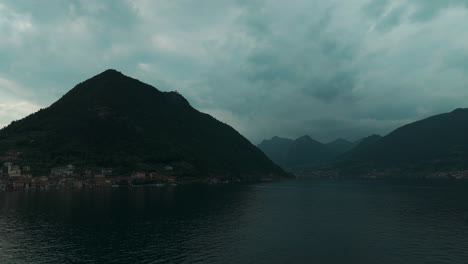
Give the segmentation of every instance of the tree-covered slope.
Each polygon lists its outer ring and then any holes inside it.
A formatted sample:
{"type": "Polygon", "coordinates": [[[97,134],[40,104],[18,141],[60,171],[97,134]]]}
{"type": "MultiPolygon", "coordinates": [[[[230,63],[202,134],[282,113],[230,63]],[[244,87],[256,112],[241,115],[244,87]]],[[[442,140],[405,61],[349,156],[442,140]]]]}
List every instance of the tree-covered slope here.
{"type": "Polygon", "coordinates": [[[457,109],[451,112],[434,116],[400,127],[384,137],[374,136],[368,139],[346,154],[338,161],[334,162],[332,167],[345,171],[353,171],[357,173],[365,173],[375,170],[387,170],[392,169],[400,171],[409,170],[413,172],[444,171],[455,171],[468,169],[468,109],[457,109]]]}
{"type": "Polygon", "coordinates": [[[468,154],[468,109],[458,109],[451,112],[430,117],[404,126],[397,129],[386,136],[358,151],[352,156],[356,159],[361,159],[373,161],[383,164],[389,163],[391,164],[421,161],[454,157],[468,154]]]}

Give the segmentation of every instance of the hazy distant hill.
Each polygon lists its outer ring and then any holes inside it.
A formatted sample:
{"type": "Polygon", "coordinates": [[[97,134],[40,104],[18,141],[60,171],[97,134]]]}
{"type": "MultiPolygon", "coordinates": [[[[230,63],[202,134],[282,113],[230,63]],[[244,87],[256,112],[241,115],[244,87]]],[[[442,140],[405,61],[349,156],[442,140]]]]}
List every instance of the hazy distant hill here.
{"type": "Polygon", "coordinates": [[[337,139],[331,142],[326,144],[327,148],[336,156],[340,155],[352,149],[357,146],[361,142],[352,142],[339,138],[341,139],[337,139]]]}
{"type": "Polygon", "coordinates": [[[176,92],[162,92],[151,86],[126,76],[114,70],[108,70],[79,84],[51,106],[12,124],[0,131],[0,154],[12,150],[21,152],[21,162],[30,164],[34,169],[47,171],[51,167],[70,163],[80,166],[104,166],[113,167],[122,173],[140,169],[150,170],[168,164],[172,165],[181,175],[192,176],[206,176],[277,177],[286,175],[258,149],[231,127],[191,107],[187,100],[176,92]]]}
{"type": "Polygon", "coordinates": [[[348,151],[343,152],[344,155],[339,157],[340,158],[351,157],[357,153],[361,153],[365,152],[368,147],[372,144],[373,144],[382,138],[382,136],[373,134],[375,135],[368,136],[353,143],[351,144],[353,144],[348,150],[348,151]]]}
{"type": "Polygon", "coordinates": [[[294,140],[284,138],[276,137],[276,136],[268,140],[264,140],[258,146],[269,158],[277,164],[283,166],[287,165],[289,161],[288,154],[290,148],[294,140]]]}
{"type": "Polygon", "coordinates": [[[313,139],[310,136],[306,135],[294,140],[276,137],[269,140],[264,140],[257,146],[275,162],[285,168],[293,169],[294,168],[300,168],[330,160],[344,153],[354,147],[354,143],[352,143],[343,139],[338,139],[327,144],[322,143],[313,139]]]}
{"type": "MultiPolygon", "coordinates": [[[[282,156],[286,163],[278,163],[287,168],[291,168],[295,165],[301,165],[301,173],[318,176],[331,177],[419,177],[445,177],[468,178],[468,109],[457,109],[451,112],[434,116],[400,127],[384,137],[373,135],[362,139],[354,143],[338,140],[325,145],[310,139],[301,138],[300,150],[293,149],[291,142],[286,155],[282,156]]],[[[273,148],[275,141],[263,141],[259,146],[267,155],[271,155],[269,151],[273,148]],[[269,144],[268,148],[264,147],[269,144]]]]}
{"type": "Polygon", "coordinates": [[[313,139],[309,136],[305,135],[293,141],[288,151],[288,158],[289,162],[287,166],[292,167],[302,166],[326,160],[330,158],[332,154],[330,150],[323,144],[313,139]]]}

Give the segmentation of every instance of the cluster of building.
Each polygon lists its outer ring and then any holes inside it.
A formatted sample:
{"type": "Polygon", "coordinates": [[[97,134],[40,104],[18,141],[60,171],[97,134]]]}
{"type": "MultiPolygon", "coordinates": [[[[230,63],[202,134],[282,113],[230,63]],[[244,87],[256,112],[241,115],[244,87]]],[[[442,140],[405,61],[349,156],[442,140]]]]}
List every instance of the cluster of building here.
{"type": "Polygon", "coordinates": [[[0,161],[5,162],[7,161],[18,160],[18,159],[22,153],[17,151],[8,151],[4,153],[2,154],[4,155],[0,155],[0,161]]]}
{"type": "Polygon", "coordinates": [[[11,190],[49,189],[70,189],[93,188],[118,187],[123,186],[130,186],[150,184],[161,186],[167,184],[175,184],[175,178],[172,174],[173,167],[167,165],[162,172],[149,172],[137,171],[128,176],[119,176],[114,174],[112,168],[89,169],[84,169],[78,170],[74,165],[70,165],[52,168],[48,176],[37,176],[33,177],[30,166],[23,166],[17,165],[12,162],[5,162],[0,169],[0,191],[11,190]]]}
{"type": "Polygon", "coordinates": [[[427,177],[427,178],[438,179],[468,179],[468,170],[459,170],[461,171],[442,172],[438,172],[430,173],[427,177]]]}
{"type": "MultiPolygon", "coordinates": [[[[368,172],[360,174],[358,178],[367,179],[380,179],[397,178],[420,179],[447,179],[468,180],[468,170],[456,170],[424,171],[414,171],[397,168],[391,169],[385,169],[379,170],[375,169],[368,172]]],[[[338,170],[315,170],[317,171],[305,172],[296,172],[295,174],[296,178],[312,178],[310,177],[329,179],[337,179],[349,177],[350,175],[338,170]]]]}

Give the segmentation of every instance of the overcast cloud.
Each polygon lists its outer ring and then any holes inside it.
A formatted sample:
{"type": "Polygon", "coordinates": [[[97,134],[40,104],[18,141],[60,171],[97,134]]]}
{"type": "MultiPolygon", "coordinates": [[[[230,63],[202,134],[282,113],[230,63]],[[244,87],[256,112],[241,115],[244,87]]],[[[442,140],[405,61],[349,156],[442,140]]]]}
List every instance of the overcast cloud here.
{"type": "Polygon", "coordinates": [[[78,83],[108,68],[114,68],[165,91],[178,90],[200,111],[206,112],[231,125],[255,143],[275,135],[292,138],[307,134],[319,140],[328,141],[338,137],[354,140],[374,133],[385,134],[403,124],[432,115],[468,105],[468,0],[316,0],[266,1],[244,0],[231,1],[205,0],[155,1],[151,0],[105,1],[83,0],[46,0],[40,1],[0,0],[0,126],[49,105],[78,83]]]}

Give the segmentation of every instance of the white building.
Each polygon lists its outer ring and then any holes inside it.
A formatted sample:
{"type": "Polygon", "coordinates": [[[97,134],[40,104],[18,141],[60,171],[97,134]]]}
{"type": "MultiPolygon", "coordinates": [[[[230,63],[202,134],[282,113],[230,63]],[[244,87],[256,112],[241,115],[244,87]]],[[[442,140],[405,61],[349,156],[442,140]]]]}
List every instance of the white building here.
{"type": "Polygon", "coordinates": [[[66,165],[68,166],[52,168],[51,173],[54,176],[72,176],[74,172],[74,166],[72,165],[66,165]]]}
{"type": "Polygon", "coordinates": [[[20,166],[16,165],[12,165],[14,166],[9,166],[8,169],[8,176],[11,177],[21,177],[21,171],[20,166]]]}

